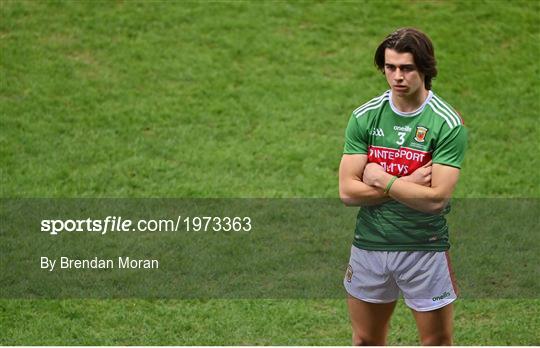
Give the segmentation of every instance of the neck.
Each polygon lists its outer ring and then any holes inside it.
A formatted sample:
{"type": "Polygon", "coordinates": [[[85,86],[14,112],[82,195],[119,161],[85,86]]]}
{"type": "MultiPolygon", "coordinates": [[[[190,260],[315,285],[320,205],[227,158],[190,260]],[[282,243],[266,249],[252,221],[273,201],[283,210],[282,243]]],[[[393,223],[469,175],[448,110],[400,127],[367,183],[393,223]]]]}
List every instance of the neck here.
{"type": "Polygon", "coordinates": [[[413,94],[409,95],[400,95],[396,93],[392,93],[392,101],[394,105],[399,111],[404,112],[409,112],[417,110],[421,106],[428,96],[429,90],[423,88],[413,94]]]}

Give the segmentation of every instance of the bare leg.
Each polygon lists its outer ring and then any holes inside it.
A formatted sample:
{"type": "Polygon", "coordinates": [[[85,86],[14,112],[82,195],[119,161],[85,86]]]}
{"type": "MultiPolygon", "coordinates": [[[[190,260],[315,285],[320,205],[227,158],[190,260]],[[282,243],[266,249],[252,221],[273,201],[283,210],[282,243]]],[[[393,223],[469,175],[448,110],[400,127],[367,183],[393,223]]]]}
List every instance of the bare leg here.
{"type": "Polygon", "coordinates": [[[414,317],[416,321],[422,345],[436,346],[445,345],[452,345],[453,321],[453,303],[439,309],[431,311],[423,312],[412,310],[414,317]]]}
{"type": "Polygon", "coordinates": [[[386,345],[386,339],[390,318],[396,304],[396,302],[376,304],[367,302],[348,296],[348,305],[351,321],[353,334],[352,345],[386,345]]]}

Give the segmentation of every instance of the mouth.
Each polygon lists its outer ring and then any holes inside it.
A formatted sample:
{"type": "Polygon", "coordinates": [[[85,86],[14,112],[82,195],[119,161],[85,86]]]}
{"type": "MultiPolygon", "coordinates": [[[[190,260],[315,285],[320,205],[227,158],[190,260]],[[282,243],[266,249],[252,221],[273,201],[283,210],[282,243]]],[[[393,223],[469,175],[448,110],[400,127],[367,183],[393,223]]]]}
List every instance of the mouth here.
{"type": "Polygon", "coordinates": [[[406,86],[400,85],[395,85],[393,86],[395,90],[402,91],[406,90],[407,88],[406,86]]]}

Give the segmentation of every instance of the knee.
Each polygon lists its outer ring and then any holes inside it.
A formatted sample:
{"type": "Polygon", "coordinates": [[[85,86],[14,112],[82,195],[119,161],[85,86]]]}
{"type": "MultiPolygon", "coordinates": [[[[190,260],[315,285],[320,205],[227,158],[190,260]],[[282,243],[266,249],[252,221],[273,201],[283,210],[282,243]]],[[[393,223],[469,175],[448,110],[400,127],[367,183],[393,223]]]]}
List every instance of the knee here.
{"type": "Polygon", "coordinates": [[[353,333],[352,341],[352,345],[355,346],[369,346],[386,345],[384,338],[377,339],[372,337],[368,337],[368,336],[355,333],[353,333]]]}
{"type": "Polygon", "coordinates": [[[452,345],[452,338],[451,334],[443,333],[439,334],[431,335],[424,337],[423,336],[420,343],[424,346],[448,346],[452,345]]]}

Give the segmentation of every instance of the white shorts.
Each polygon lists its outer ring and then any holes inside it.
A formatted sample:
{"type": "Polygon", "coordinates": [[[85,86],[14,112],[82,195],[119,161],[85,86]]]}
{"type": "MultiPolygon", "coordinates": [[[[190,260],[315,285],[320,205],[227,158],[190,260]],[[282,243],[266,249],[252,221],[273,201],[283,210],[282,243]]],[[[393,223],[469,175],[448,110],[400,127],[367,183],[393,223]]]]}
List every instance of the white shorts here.
{"type": "Polygon", "coordinates": [[[350,259],[344,281],[344,285],[348,293],[355,298],[372,303],[386,303],[396,301],[402,292],[406,305],[417,311],[429,311],[443,307],[455,301],[458,292],[451,267],[448,252],[424,251],[368,251],[352,246],[350,259]]]}

